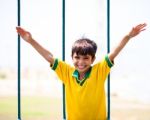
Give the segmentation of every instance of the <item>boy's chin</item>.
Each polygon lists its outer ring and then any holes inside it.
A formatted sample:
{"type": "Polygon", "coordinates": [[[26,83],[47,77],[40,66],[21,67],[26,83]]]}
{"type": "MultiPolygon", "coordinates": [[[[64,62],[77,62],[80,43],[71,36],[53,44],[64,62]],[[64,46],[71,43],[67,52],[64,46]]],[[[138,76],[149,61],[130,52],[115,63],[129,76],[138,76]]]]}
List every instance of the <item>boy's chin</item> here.
{"type": "Polygon", "coordinates": [[[88,70],[89,69],[77,69],[79,73],[86,73],[88,70]]]}

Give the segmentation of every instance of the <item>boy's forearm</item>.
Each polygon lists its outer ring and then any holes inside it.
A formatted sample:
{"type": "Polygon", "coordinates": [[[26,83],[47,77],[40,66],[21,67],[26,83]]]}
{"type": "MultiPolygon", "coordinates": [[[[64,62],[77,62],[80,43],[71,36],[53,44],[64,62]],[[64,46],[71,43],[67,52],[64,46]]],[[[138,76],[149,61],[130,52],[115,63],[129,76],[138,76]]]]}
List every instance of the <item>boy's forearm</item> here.
{"type": "Polygon", "coordinates": [[[145,23],[141,24],[140,24],[132,28],[132,29],[129,33],[129,34],[124,37],[118,45],[109,55],[110,60],[113,61],[114,59],[124,47],[130,39],[131,38],[137,36],[140,32],[144,31],[147,24],[145,23]]]}
{"type": "Polygon", "coordinates": [[[53,64],[54,60],[53,56],[49,51],[44,48],[37,42],[35,40],[31,38],[30,43],[36,50],[39,54],[45,58],[49,63],[53,64]]]}
{"type": "Polygon", "coordinates": [[[128,35],[124,36],[124,37],[120,42],[115,48],[111,53],[110,51],[109,58],[112,62],[114,59],[120,52],[125,46],[127,44],[131,37],[128,35]]]}

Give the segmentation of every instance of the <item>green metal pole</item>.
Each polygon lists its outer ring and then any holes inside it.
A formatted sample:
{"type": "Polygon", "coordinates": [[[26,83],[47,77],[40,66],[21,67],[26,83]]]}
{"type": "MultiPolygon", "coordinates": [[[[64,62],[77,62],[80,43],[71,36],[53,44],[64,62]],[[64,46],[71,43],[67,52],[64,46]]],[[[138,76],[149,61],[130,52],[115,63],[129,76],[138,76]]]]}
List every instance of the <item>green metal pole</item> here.
{"type": "MultiPolygon", "coordinates": [[[[107,0],[107,53],[111,52],[110,51],[110,0],[107,0]]],[[[107,120],[110,120],[110,73],[108,76],[108,82],[107,86],[108,96],[107,102],[108,106],[108,109],[107,118],[108,116],[107,120]]]]}
{"type": "MultiPolygon", "coordinates": [[[[20,80],[21,82],[20,78],[21,74],[20,76],[20,70],[21,66],[20,61],[20,46],[21,48],[20,43],[20,37],[18,34],[18,120],[21,120],[21,99],[20,86],[20,80]]],[[[18,0],[17,4],[18,8],[17,13],[18,17],[17,15],[18,22],[18,26],[20,26],[20,0],[18,0]]]]}
{"type": "MultiPolygon", "coordinates": [[[[62,58],[65,62],[65,0],[63,0],[62,3],[62,56],[63,54],[62,58]]],[[[63,119],[66,120],[66,113],[65,100],[65,88],[64,83],[62,87],[63,87],[63,119]]]]}

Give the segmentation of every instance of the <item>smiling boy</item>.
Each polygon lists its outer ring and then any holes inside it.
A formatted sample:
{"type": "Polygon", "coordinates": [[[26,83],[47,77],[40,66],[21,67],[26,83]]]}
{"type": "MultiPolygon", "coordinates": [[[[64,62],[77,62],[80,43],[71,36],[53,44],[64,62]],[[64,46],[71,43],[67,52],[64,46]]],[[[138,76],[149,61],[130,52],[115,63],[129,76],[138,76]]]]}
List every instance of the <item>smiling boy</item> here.
{"type": "Polygon", "coordinates": [[[59,60],[58,59],[53,57],[53,56],[49,51],[44,48],[37,42],[32,38],[31,34],[20,27],[16,28],[18,33],[24,40],[32,45],[50,64],[51,68],[55,71],[59,78],[64,84],[65,86],[66,96],[67,116],[67,120],[105,120],[107,119],[106,112],[105,93],[104,84],[107,77],[113,64],[113,62],[115,58],[128,42],[131,38],[137,36],[141,31],[145,30],[146,23],[143,24],[140,24],[132,28],[132,30],[126,35],[123,38],[113,51],[111,52],[103,58],[103,60],[93,65],[92,65],[95,59],[96,49],[97,51],[97,46],[95,42],[91,40],[86,38],[80,39],[76,41],[75,42],[72,47],[72,59],[74,67],[71,66],[63,61],[59,60]]]}

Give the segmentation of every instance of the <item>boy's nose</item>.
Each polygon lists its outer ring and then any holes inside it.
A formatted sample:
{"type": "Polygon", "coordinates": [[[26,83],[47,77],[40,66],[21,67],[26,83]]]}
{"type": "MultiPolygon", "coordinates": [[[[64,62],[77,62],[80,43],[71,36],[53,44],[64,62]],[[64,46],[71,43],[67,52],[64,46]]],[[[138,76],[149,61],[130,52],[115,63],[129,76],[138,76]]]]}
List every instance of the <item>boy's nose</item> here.
{"type": "Polygon", "coordinates": [[[80,64],[84,62],[85,61],[81,59],[77,62],[79,63],[80,63],[80,64]]]}

